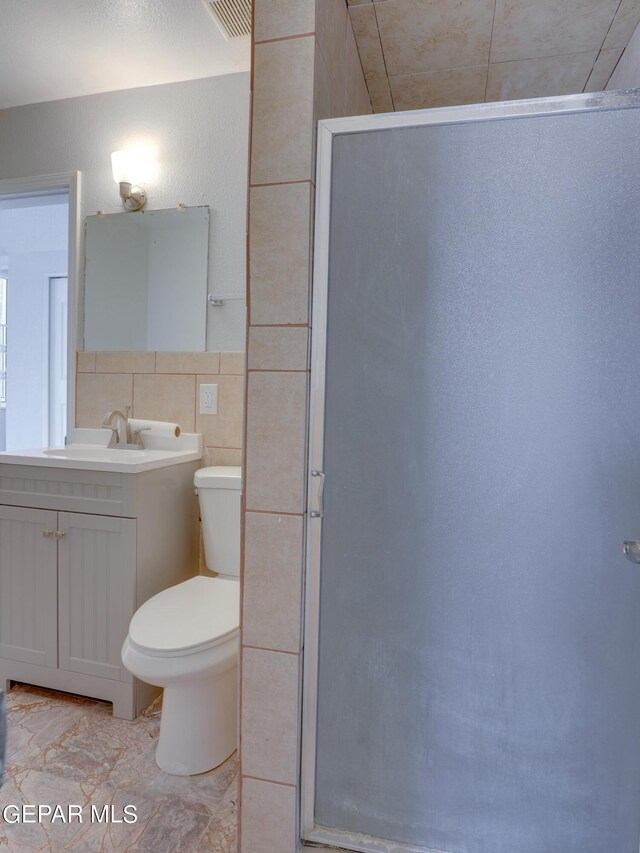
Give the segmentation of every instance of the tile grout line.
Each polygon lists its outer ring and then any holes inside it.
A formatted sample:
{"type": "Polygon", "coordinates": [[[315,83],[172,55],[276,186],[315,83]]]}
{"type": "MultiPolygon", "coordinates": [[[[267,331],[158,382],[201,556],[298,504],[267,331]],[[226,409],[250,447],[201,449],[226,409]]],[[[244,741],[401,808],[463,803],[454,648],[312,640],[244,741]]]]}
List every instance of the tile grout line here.
{"type": "Polygon", "coordinates": [[[282,511],[267,509],[252,509],[248,507],[245,507],[245,513],[268,514],[266,515],[283,516],[300,518],[304,518],[307,514],[304,512],[300,512],[282,511]]]}
{"type": "Polygon", "coordinates": [[[600,51],[602,51],[607,38],[613,27],[616,18],[623,4],[623,0],[619,0],[619,2],[615,12],[612,17],[610,24],[604,37],[602,43],[600,47],[600,51]]]}
{"type": "MultiPolygon", "coordinates": [[[[623,0],[619,0],[619,2],[615,12],[612,17],[610,24],[599,48],[596,58],[588,76],[582,91],[584,93],[586,90],[594,70],[604,49],[604,45],[622,5],[623,0]]],[[[622,53],[613,69],[614,71],[615,69],[622,55],[622,53]]],[[[606,86],[611,76],[610,74],[605,86],[606,86]]],[[[623,48],[623,54],[625,49],[623,48]]],[[[613,74],[612,70],[611,74],[613,74]]]]}
{"type": "Polygon", "coordinates": [[[601,54],[602,54],[602,48],[596,53],[596,57],[587,76],[585,83],[581,91],[585,93],[589,84],[589,82],[597,64],[601,54]]]}
{"type": "Polygon", "coordinates": [[[486,102],[487,98],[489,79],[489,71],[491,63],[491,54],[494,31],[497,4],[497,0],[494,0],[494,5],[493,10],[491,30],[489,44],[489,49],[488,54],[486,79],[485,81],[484,102],[486,102]]]}
{"type": "Polygon", "coordinates": [[[256,373],[308,373],[309,369],[306,367],[302,368],[248,368],[247,373],[255,374],[256,373]]]}
{"type": "Polygon", "coordinates": [[[245,780],[250,779],[256,781],[272,784],[278,785],[287,788],[291,788],[296,790],[298,786],[296,784],[280,782],[280,781],[255,776],[246,774],[242,774],[242,779],[245,780]]]}
{"type": "Polygon", "coordinates": [[[198,374],[193,374],[195,386],[194,389],[194,418],[193,422],[194,426],[193,431],[197,433],[197,428],[199,409],[199,389],[198,374]]]}
{"type": "Polygon", "coordinates": [[[247,643],[243,643],[242,646],[243,649],[250,649],[272,653],[281,654],[285,654],[290,656],[299,657],[300,655],[300,651],[291,651],[264,646],[259,646],[252,644],[247,643]]]}
{"type": "Polygon", "coordinates": [[[311,37],[315,37],[316,34],[314,30],[310,32],[296,34],[257,41],[254,42],[254,46],[276,43],[286,41],[311,37]]]}
{"type": "MultiPolygon", "coordinates": [[[[623,50],[622,48],[620,55],[617,60],[612,71],[607,80],[605,84],[605,88],[608,85],[612,77],[623,57],[626,49],[625,47],[623,50]]],[[[587,83],[588,85],[588,80],[587,83]]]]}
{"type": "MultiPolygon", "coordinates": [[[[375,17],[377,35],[383,61],[392,108],[392,111],[396,111],[395,103],[391,86],[391,77],[388,70],[386,58],[381,38],[379,24],[377,16],[376,4],[373,2],[374,19],[375,17]]],[[[366,74],[365,76],[365,82],[366,80],[366,74]]]]}
{"type": "Polygon", "coordinates": [[[524,62],[592,54],[599,49],[595,48],[594,49],[569,53],[554,54],[546,56],[527,57],[516,59],[501,60],[499,61],[468,66],[454,66],[441,69],[437,69],[406,74],[393,75],[393,80],[400,80],[439,74],[450,71],[465,70],[480,68],[488,68],[492,66],[509,64],[511,63],[524,62]]]}
{"type": "Polygon", "coordinates": [[[310,184],[315,187],[315,182],[311,179],[298,179],[300,180],[278,181],[273,182],[253,183],[249,185],[249,189],[253,189],[265,187],[283,186],[301,184],[310,184]]]}

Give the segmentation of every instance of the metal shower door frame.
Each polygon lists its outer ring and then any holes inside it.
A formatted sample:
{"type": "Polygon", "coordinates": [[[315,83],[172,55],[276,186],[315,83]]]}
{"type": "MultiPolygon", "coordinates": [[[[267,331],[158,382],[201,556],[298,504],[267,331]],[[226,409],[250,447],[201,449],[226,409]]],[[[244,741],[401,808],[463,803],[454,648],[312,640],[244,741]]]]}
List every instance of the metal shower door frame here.
{"type": "Polygon", "coordinates": [[[335,136],[400,129],[592,112],[604,109],[640,107],[640,89],[524,100],[323,120],[318,127],[312,321],[310,409],[306,535],[305,592],[302,709],[301,782],[299,825],[301,840],[334,845],[361,853],[443,853],[435,850],[350,833],[333,828],[316,825],[314,816],[317,718],[322,510],[320,499],[323,477],[311,476],[323,471],[327,322],[329,271],[333,141],[335,136]]]}

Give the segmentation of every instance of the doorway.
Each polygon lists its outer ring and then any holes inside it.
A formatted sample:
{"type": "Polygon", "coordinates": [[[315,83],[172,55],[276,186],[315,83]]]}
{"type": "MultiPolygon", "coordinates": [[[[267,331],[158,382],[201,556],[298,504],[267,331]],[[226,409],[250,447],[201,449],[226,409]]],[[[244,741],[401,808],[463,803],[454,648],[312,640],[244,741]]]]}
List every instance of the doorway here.
{"type": "Polygon", "coordinates": [[[0,181],[0,451],[64,445],[69,426],[69,412],[73,410],[74,387],[67,379],[74,372],[68,369],[75,355],[75,284],[77,175],[0,181]]]}

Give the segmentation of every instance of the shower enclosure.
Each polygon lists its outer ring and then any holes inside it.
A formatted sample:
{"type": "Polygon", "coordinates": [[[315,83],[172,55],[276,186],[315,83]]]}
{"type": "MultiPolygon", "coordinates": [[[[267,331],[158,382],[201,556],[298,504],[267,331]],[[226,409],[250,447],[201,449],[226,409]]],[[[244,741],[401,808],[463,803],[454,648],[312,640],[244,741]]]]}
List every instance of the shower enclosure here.
{"type": "Polygon", "coordinates": [[[315,283],[304,703],[302,837],[360,851],[443,851],[453,853],[637,853],[640,836],[640,565],[634,562],[640,531],[640,93],[625,92],[327,121],[320,128],[315,283]]]}

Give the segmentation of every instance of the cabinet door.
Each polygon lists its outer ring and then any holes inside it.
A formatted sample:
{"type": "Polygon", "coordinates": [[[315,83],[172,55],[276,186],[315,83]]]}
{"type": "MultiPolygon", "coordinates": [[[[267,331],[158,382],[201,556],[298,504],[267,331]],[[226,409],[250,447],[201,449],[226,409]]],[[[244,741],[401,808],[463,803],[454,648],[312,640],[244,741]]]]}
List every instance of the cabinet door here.
{"type": "Polygon", "coordinates": [[[122,665],[120,655],[123,642],[128,632],[129,623],[134,611],[136,551],[136,522],[132,520],[61,512],[58,516],[58,526],[62,535],[58,544],[59,596],[59,667],[70,671],[129,682],[132,678],[122,665]]]}
{"type": "Polygon", "coordinates": [[[5,506],[0,506],[0,656],[22,662],[51,667],[57,667],[57,548],[53,533],[57,528],[57,512],[5,506]]]}

